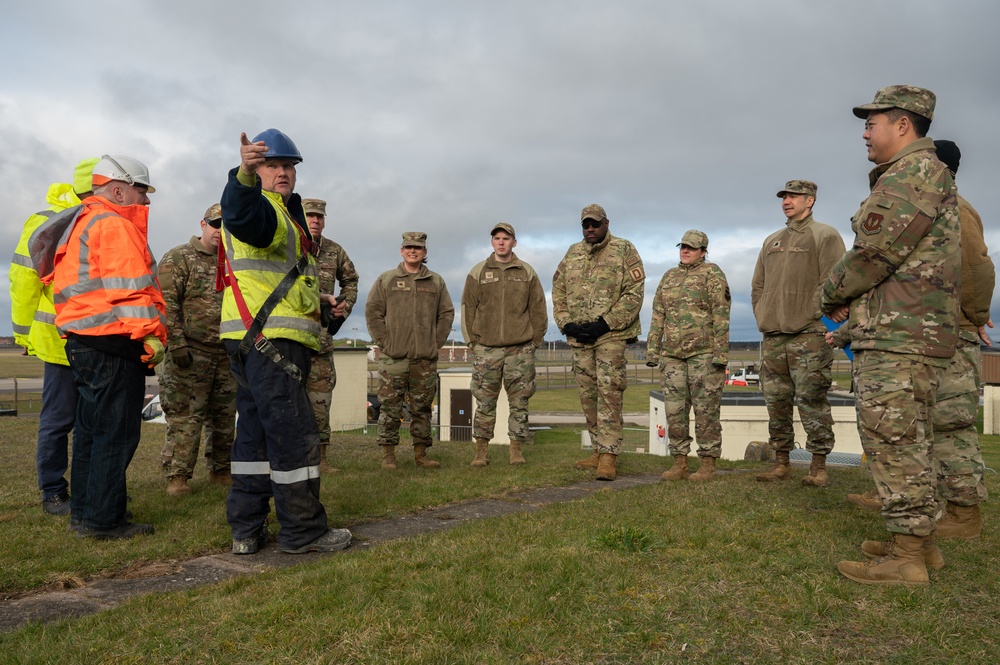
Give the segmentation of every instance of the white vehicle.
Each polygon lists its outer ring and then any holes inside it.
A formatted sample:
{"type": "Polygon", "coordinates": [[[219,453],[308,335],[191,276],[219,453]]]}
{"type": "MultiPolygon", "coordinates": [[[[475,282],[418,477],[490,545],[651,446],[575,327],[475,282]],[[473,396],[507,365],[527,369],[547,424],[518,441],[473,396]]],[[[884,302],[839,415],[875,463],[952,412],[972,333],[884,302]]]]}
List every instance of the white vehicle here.
{"type": "Polygon", "coordinates": [[[759,375],[756,369],[755,365],[751,364],[744,368],[740,368],[729,374],[726,381],[726,385],[747,387],[748,386],[755,386],[759,385],[760,381],[759,375]]]}
{"type": "Polygon", "coordinates": [[[158,395],[151,398],[142,411],[142,420],[148,422],[152,422],[164,424],[166,423],[164,415],[160,406],[160,397],[158,395]]]}

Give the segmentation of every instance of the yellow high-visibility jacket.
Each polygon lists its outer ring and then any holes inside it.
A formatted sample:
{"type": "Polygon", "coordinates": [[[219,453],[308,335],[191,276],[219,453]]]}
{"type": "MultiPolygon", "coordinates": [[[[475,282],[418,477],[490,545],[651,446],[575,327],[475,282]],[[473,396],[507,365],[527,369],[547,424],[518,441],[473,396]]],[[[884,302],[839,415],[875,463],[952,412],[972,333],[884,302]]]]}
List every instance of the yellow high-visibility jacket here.
{"type": "Polygon", "coordinates": [[[70,183],[55,183],[49,186],[46,201],[49,205],[48,209],[31,215],[26,222],[9,269],[10,292],[13,329],[16,343],[27,349],[28,353],[50,363],[68,365],[65,350],[65,343],[55,326],[55,311],[51,284],[43,284],[33,265],[28,247],[29,238],[39,226],[57,213],[81,203],[70,183]]]}

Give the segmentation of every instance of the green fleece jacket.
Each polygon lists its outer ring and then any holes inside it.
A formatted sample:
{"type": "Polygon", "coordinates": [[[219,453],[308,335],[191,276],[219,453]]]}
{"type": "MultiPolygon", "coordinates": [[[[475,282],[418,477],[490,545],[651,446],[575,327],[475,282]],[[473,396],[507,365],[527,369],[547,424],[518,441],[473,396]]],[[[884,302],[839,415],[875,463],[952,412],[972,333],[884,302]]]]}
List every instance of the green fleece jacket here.
{"type": "Polygon", "coordinates": [[[533,268],[513,255],[511,261],[504,263],[497,262],[495,254],[476,264],[468,274],[462,296],[462,330],[466,343],[495,347],[518,345],[530,342],[537,348],[542,344],[548,323],[544,291],[533,268]]]}

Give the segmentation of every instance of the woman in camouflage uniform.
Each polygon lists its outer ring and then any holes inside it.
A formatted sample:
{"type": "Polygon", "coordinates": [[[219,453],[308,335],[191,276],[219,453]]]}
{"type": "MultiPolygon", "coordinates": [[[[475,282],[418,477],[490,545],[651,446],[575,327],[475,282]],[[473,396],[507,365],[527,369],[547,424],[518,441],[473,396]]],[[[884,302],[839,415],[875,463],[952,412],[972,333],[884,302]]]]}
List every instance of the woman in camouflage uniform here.
{"type": "Polygon", "coordinates": [[[647,365],[660,367],[670,452],[674,459],[673,467],[661,476],[665,480],[706,481],[714,475],[716,461],[721,454],[721,434],[720,411],[729,348],[730,294],[725,275],[719,267],[705,261],[708,243],[707,235],[697,230],[688,230],[680,241],[680,264],[664,273],[654,297],[652,322],[648,339],[647,365]],[[693,405],[695,413],[695,427],[701,467],[689,477],[687,458],[691,445],[689,413],[693,405]]]}

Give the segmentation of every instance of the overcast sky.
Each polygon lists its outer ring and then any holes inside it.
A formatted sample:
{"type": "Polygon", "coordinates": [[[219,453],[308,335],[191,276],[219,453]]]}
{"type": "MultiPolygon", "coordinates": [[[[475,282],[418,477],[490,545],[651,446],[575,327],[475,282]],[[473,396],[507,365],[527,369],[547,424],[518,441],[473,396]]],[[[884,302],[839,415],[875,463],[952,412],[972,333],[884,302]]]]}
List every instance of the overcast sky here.
{"type": "MultiPolygon", "coordinates": [[[[906,83],[930,88],[939,96],[931,137],[956,140],[964,154],[958,180],[960,192],[981,212],[989,247],[1000,248],[998,171],[1000,88],[1000,4],[993,0],[955,2],[851,0],[817,1],[463,1],[127,2],[5,3],[0,35],[3,86],[0,90],[0,184],[6,211],[0,226],[2,280],[26,217],[42,208],[49,183],[69,181],[78,160],[107,153],[132,156],[147,164],[157,193],[151,195],[150,244],[157,257],[197,233],[200,215],[220,197],[228,170],[239,163],[239,135],[276,127],[291,136],[305,157],[298,170],[298,193],[328,200],[327,234],[345,247],[361,274],[360,304],[340,333],[367,338],[362,305],[377,274],[398,264],[401,231],[427,231],[430,268],[444,275],[457,308],[467,270],[490,253],[488,232],[498,220],[515,225],[519,256],[536,267],[548,295],[553,271],[569,245],[580,239],[579,209],[594,201],[606,207],[613,234],[632,240],[643,258],[647,275],[642,337],[648,331],[651,295],[663,273],[679,261],[675,246],[686,229],[697,228],[710,235],[709,258],[727,273],[733,296],[731,340],[759,340],[749,301],[749,282],[763,238],[785,223],[775,194],[789,178],[810,179],[820,184],[814,217],[836,227],[851,245],[850,218],[868,192],[866,151],[852,106],[870,102],[879,86],[906,83]]],[[[9,288],[0,292],[0,334],[11,335],[9,288]]],[[[559,333],[550,321],[548,341],[559,333]]]]}

